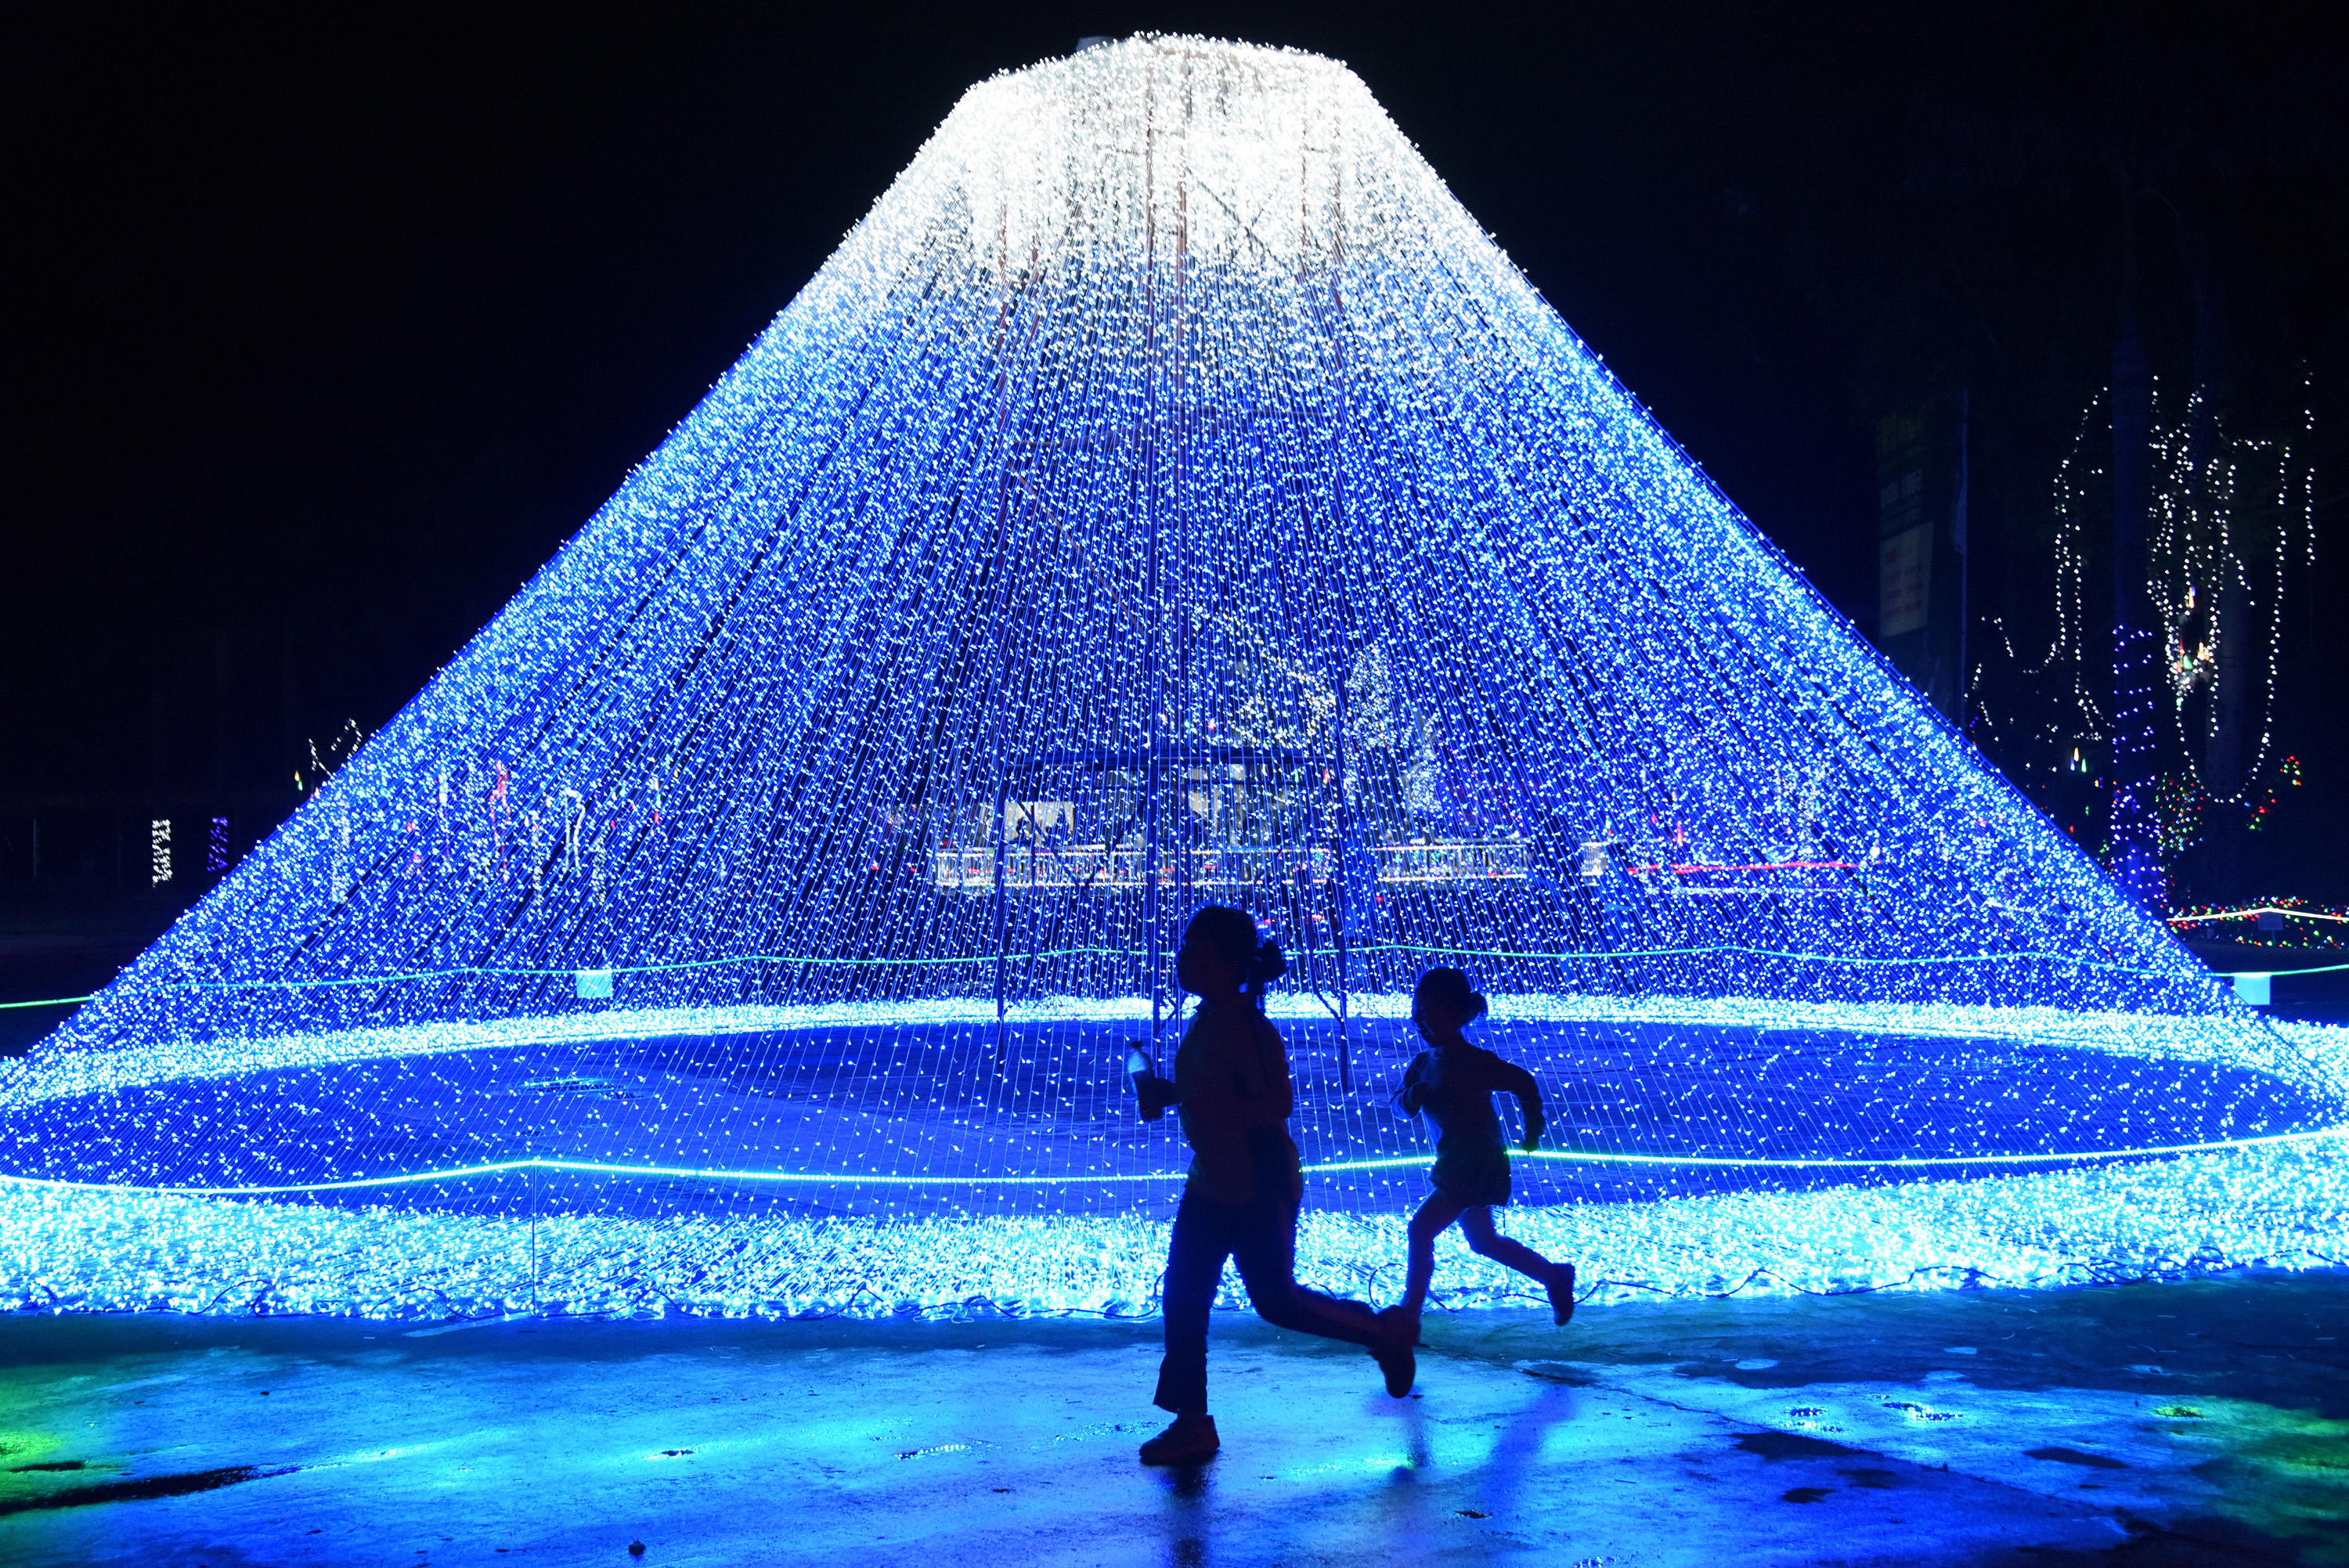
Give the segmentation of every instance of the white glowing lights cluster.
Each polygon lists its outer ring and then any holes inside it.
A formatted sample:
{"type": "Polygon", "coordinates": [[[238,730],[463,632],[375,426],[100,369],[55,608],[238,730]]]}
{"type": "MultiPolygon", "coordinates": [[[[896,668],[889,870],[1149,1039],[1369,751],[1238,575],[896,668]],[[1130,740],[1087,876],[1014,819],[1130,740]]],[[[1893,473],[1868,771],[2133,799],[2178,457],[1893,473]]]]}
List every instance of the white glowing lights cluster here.
{"type": "MultiPolygon", "coordinates": [[[[1152,1313],[1164,1253],[1164,1223],[1126,1216],[945,1216],[916,1225],[857,1217],[776,1217],[754,1227],[710,1215],[512,1214],[483,1218],[404,1208],[227,1203],[167,1193],[101,1193],[0,1184],[0,1301],[42,1309],[302,1312],[419,1320],[522,1313],[769,1317],[1152,1313]]],[[[2077,1284],[2160,1278],[2247,1264],[2290,1268],[2349,1264],[2349,1196],[2340,1150],[2286,1144],[2147,1164],[2107,1165],[1988,1181],[1911,1181],[1861,1189],[1721,1193],[1640,1203],[1557,1205],[1514,1212],[1508,1228],[1548,1254],[1580,1259],[1584,1283],[1600,1302],[1709,1295],[2077,1284]]],[[[1299,1277],[1321,1289],[1382,1303],[1400,1293],[1397,1218],[1309,1212],[1299,1242],[1299,1277]]],[[[1534,1305],[1521,1279],[1448,1242],[1438,1246],[1437,1305],[1534,1305]]],[[[1224,1306],[1244,1305],[1228,1278],[1224,1306]]]]}
{"type": "Polygon", "coordinates": [[[1350,72],[1309,55],[1145,37],[976,87],[835,255],[667,442],[495,621],[199,906],[0,1086],[13,1286],[31,1299],[367,1311],[883,1311],[983,1300],[1024,1310],[1146,1310],[1180,1148],[1131,1116],[1123,1043],[1157,1029],[1174,933],[1198,903],[1243,903],[1281,936],[1297,967],[1274,1006],[1295,1047],[1323,1283],[1386,1290],[1423,1140],[1374,1109],[1408,1051],[1400,996],[1428,964],[1464,963],[1501,1003],[1493,1029],[1552,1086],[1559,1157],[1527,1165],[1528,1217],[1639,1288],[1692,1289],[1757,1268],[1787,1284],[2140,1273],[2338,1245],[2324,1129],[2341,1119],[2341,1053],[2249,1015],[1884,666],[1700,474],[1464,214],[1350,72]],[[2127,1212],[2192,1217],[2193,1248],[2152,1244],[2127,1212]],[[2234,1230],[2224,1204],[2292,1185],[2324,1179],[2234,1230]],[[1699,1265],[1671,1240],[1695,1226],[1745,1249],[1699,1265]],[[2161,1149],[2213,1153],[2081,1171],[2081,1159],[2161,1149]]]}
{"type": "MultiPolygon", "coordinates": [[[[2193,394],[2174,425],[2163,425],[2157,399],[2151,455],[2154,480],[2149,597],[2161,616],[2178,738],[2195,782],[2218,803],[2239,804],[2248,799],[2269,758],[2289,566],[2297,552],[2305,565],[2313,565],[2313,473],[2284,442],[2235,437],[2202,416],[2199,394],[2193,394]],[[2234,659],[2259,643],[2261,621],[2265,631],[2258,746],[2231,792],[2220,792],[2198,767],[2199,754],[2220,723],[2220,705],[2215,698],[2222,645],[2235,644],[2234,659]],[[2198,691],[2213,695],[2189,720],[2188,700],[2198,691]]],[[[2303,437],[2313,418],[2303,414],[2303,437]]]]}
{"type": "MultiPolygon", "coordinates": [[[[2166,416],[2157,382],[2148,446],[2150,519],[2147,599],[2161,621],[2160,686],[2168,688],[2174,737],[2195,789],[2216,804],[2244,804],[2258,787],[2272,750],[2274,701],[2290,568],[2313,565],[2315,474],[2289,442],[2235,435],[2210,417],[2195,392],[2173,418],[2166,416]],[[2214,789],[2199,764],[2203,747],[2221,719],[2216,691],[2222,647],[2260,671],[2258,740],[2240,779],[2229,791],[2214,789]]],[[[2109,431],[2101,391],[2082,413],[2071,451],[2058,468],[2051,494],[2056,521],[2054,632],[2044,655],[2026,673],[2055,676],[2069,688],[2054,696],[2059,712],[2040,735],[2059,760],[2080,742],[2112,738],[2113,724],[2089,688],[2087,672],[2109,655],[2089,630],[2087,580],[2093,489],[2105,475],[2088,458],[2092,439],[2109,431]]],[[[2304,444],[2313,428],[2313,413],[2302,412],[2301,434],[2304,444]]]]}

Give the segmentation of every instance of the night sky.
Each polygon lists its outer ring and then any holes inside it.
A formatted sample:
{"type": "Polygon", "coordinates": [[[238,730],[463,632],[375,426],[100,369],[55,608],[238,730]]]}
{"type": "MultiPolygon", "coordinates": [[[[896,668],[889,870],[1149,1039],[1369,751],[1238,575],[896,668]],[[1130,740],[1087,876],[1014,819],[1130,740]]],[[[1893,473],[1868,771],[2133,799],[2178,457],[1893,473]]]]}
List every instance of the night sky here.
{"type": "MultiPolygon", "coordinates": [[[[1980,181],[1944,202],[1920,147],[1989,103],[2010,129],[2065,102],[2092,108],[2118,57],[2223,79],[2210,102],[2269,117],[2211,173],[2246,418],[2314,401],[2320,463],[2345,452],[2341,60],[2288,10],[2266,11],[2263,30],[2104,8],[1555,7],[1541,23],[1447,5],[1399,23],[1358,7],[1108,5],[840,9],[829,18],[649,7],[628,20],[334,8],[267,23],[93,5],[12,47],[5,562],[0,565],[0,792],[13,811],[120,790],[223,790],[290,808],[292,758],[348,720],[378,727],[597,506],[816,269],[972,81],[1064,52],[1083,34],[1182,30],[1306,47],[1349,62],[1473,213],[1732,497],[1847,611],[1873,613],[1873,417],[1959,359],[2002,410],[2006,593],[2030,595],[2033,502],[2110,356],[2112,203],[2092,178],[2014,165],[2005,195],[1980,181]]],[[[2309,619],[2286,691],[2304,753],[2349,761],[2330,730],[2344,640],[2330,620],[2309,619]]],[[[2158,260],[2146,284],[2158,366],[2183,376],[2194,324],[2158,260]]],[[[2343,551],[2321,546],[2312,602],[2338,601],[2343,551]]],[[[2349,463],[2334,462],[2319,495],[2337,500],[2349,463]]]]}

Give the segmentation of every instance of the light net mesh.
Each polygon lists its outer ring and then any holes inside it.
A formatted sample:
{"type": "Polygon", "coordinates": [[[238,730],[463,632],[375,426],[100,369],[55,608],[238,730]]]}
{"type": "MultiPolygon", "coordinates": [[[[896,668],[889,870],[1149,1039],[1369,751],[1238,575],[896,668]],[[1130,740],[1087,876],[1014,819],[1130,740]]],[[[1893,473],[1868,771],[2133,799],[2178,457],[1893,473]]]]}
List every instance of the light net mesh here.
{"type": "Polygon", "coordinates": [[[1527,284],[1343,67],[1300,53],[1143,37],[975,87],[833,257],[621,490],[389,726],[9,1081],[6,1168],[20,1177],[411,1205],[483,1226],[544,1207],[715,1237],[791,1216],[1156,1212],[1182,1167],[1169,1132],[1133,1122],[1120,1060],[1174,1019],[1173,938],[1203,902],[1251,909],[1297,966],[1273,1003],[1299,1065],[1300,1136],[1327,1207],[1381,1215],[1416,1196],[1422,1134],[1375,1109],[1409,1050],[1401,1000],[1421,968],[1459,963],[1496,1001],[1487,1041],[1532,1066],[1555,1100],[1559,1159],[1526,1164],[1529,1198],[1640,1197],[1951,1170],[2299,1135],[2340,1119],[2333,1058],[2249,1014],[1920,700],[1723,497],[1527,284]]]}

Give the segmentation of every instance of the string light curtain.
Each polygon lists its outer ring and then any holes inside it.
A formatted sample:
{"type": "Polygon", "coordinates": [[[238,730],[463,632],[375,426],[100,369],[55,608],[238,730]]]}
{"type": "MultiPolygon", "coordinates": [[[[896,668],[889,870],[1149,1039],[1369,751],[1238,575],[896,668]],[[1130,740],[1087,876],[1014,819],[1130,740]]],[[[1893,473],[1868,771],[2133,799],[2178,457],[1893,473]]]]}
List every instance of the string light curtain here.
{"type": "Polygon", "coordinates": [[[447,1225],[502,1223],[543,1202],[708,1237],[781,1219],[745,1192],[906,1218],[967,1216],[1005,1190],[1108,1213],[1164,1196],[1180,1155],[1119,1099],[1126,1039],[1172,1041],[1174,937],[1199,903],[1247,906],[1288,947],[1296,969],[1275,999],[1308,1089],[1299,1134],[1341,1209],[1397,1212],[1419,1191],[1417,1132],[1365,1110],[1406,1052],[1403,996],[1423,967],[1464,964],[1568,1111],[1562,1153],[1661,1161],[2041,1158],[2294,1134],[2340,1120],[2338,1068],[2249,1012],[1973,752],[1744,520],[1530,286],[1343,66],[1297,52],[1143,36],[976,86],[816,276],[609,502],[410,705],[7,1083],[16,1175],[301,1199],[421,1203],[447,1225]]]}

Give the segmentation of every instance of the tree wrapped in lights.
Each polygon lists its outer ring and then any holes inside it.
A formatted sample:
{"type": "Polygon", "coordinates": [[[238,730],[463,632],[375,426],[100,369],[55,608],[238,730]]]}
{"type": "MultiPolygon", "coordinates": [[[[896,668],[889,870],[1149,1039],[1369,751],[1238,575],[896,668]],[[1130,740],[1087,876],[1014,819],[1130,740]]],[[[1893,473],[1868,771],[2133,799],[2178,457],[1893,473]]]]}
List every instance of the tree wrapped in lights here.
{"type": "MultiPolygon", "coordinates": [[[[1724,1159],[1893,1150],[1913,1134],[1955,1162],[1998,1142],[1959,1088],[1931,1133],[1875,1090],[1806,1131],[1691,1061],[1788,1029],[1843,1030],[1846,1066],[1871,1059],[1857,1029],[1946,1039],[2044,1037],[2116,1066],[2075,1082],[2082,1103],[2178,1095],[2149,1058],[2203,1074],[2170,1138],[2265,1134],[2322,1120],[2333,1082],[2249,1016],[1901,682],[1730,504],[1527,284],[1343,67],[1299,53],[1161,36],[1096,48],[975,87],[816,277],[608,503],[424,691],[174,929],[61,1029],[8,1094],[55,1119],[112,1095],[113,1135],[16,1147],[47,1176],[303,1191],[550,1161],[601,1179],[647,1171],[832,1184],[1115,1179],[1172,1171],[1171,1151],[1118,1123],[1116,1056],[1101,1047],[1172,1018],[1171,937],[1200,902],[1249,906],[1296,955],[1283,1012],[1324,1106],[1303,1138],[1332,1169],[1410,1166],[1412,1140],[1356,1113],[1418,969],[1466,961],[1508,1017],[1618,1028],[1552,1044],[1616,1051],[1624,1078],[1679,1075],[1680,1111],[1587,1111],[1586,1152],[1662,1145],[1724,1159]],[[254,1109],[258,1085],[336,1135],[288,1140],[254,1109]],[[683,1040],[640,1094],[611,1049],[683,1040]],[[1626,1019],[1714,1033],[1623,1035],[1626,1019]]],[[[2033,1158],[2088,1134],[2056,1116],[2020,1136],[2033,1158]]],[[[1839,1068],[1809,1058],[1785,1080],[1826,1093],[1839,1068]]]]}
{"type": "MultiPolygon", "coordinates": [[[[2166,908],[2194,885],[2229,890],[2240,879],[2241,834],[2258,829],[2279,788],[2297,779],[2298,764],[2279,755],[2275,722],[2279,663],[2291,572],[2313,558],[2313,473],[2288,438],[2243,436],[2220,422],[2199,392],[2177,404],[2151,392],[2147,461],[2150,530],[2140,595],[2159,632],[2161,656],[2131,688],[2137,717],[2127,724],[2091,689],[2090,667],[2103,656],[2090,635],[2086,573],[2091,521],[2110,477],[2092,464],[2109,401],[2101,392],[2083,412],[2072,450],[2055,474],[2053,624],[2046,650],[2026,664],[2007,643],[1995,716],[1985,701],[1982,712],[2009,765],[2024,777],[2093,773],[2104,789],[2112,749],[2124,740],[2158,756],[2158,780],[2143,801],[2159,854],[2160,902],[2166,908]]],[[[2304,444],[2310,418],[2303,410],[2296,435],[2304,444]]]]}

